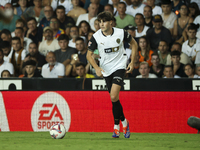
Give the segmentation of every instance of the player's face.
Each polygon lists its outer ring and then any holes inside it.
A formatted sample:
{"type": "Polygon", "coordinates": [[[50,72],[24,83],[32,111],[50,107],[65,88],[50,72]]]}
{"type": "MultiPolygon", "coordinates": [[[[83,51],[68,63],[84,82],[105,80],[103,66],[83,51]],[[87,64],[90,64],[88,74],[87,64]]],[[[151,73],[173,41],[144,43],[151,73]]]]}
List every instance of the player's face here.
{"type": "Polygon", "coordinates": [[[76,67],[76,72],[78,76],[83,77],[84,77],[85,72],[85,68],[82,66],[78,66],[80,67],[76,67]]]}
{"type": "Polygon", "coordinates": [[[59,40],[58,42],[61,49],[62,50],[66,50],[68,46],[68,41],[66,40],[59,40]]]}
{"type": "Polygon", "coordinates": [[[27,65],[25,69],[28,75],[32,75],[34,73],[35,69],[35,67],[31,65],[27,65]]]}
{"type": "Polygon", "coordinates": [[[171,67],[168,67],[164,69],[164,75],[168,78],[173,78],[173,71],[171,67]]]}
{"type": "Polygon", "coordinates": [[[126,6],[123,4],[118,4],[117,9],[119,15],[124,15],[126,10],[126,6]]]}
{"type": "Polygon", "coordinates": [[[12,40],[12,44],[13,50],[17,51],[20,50],[21,46],[21,44],[19,40],[12,40]]]}
{"type": "Polygon", "coordinates": [[[171,61],[172,61],[174,65],[176,65],[180,63],[180,56],[177,56],[175,55],[171,57],[171,61]]]}
{"type": "Polygon", "coordinates": [[[158,66],[160,61],[159,57],[157,55],[153,55],[151,59],[151,61],[153,65],[154,66],[158,66]]]}
{"type": "Polygon", "coordinates": [[[166,53],[168,49],[168,48],[167,44],[165,42],[161,41],[159,44],[158,49],[161,53],[166,53]]]}
{"type": "Polygon", "coordinates": [[[145,7],[144,10],[143,15],[144,13],[145,18],[150,18],[152,16],[152,12],[150,8],[149,7],[145,7]]]}
{"type": "Polygon", "coordinates": [[[200,66],[196,68],[196,73],[199,77],[200,76],[200,66]]]}
{"type": "Polygon", "coordinates": [[[112,28],[112,21],[105,21],[101,20],[99,24],[100,28],[103,32],[107,32],[111,30],[112,28]]]}
{"type": "Polygon", "coordinates": [[[149,67],[145,64],[144,64],[140,66],[139,71],[142,76],[147,76],[148,75],[150,70],[149,71],[149,67]]]}
{"type": "Polygon", "coordinates": [[[79,51],[83,51],[85,49],[84,42],[82,40],[78,40],[77,42],[76,40],[76,49],[79,51]]]}
{"type": "Polygon", "coordinates": [[[193,75],[194,70],[192,69],[190,65],[185,66],[185,70],[184,68],[185,73],[188,77],[193,75]]]}

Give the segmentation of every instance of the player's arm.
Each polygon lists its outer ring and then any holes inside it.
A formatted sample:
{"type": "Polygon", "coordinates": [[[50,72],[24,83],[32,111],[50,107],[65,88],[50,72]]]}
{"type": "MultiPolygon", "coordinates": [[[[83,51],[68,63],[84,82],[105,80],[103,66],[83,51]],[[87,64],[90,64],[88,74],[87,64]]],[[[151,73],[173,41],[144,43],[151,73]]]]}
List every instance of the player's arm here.
{"type": "Polygon", "coordinates": [[[134,63],[135,61],[134,60],[136,55],[138,51],[138,44],[137,43],[131,36],[127,31],[124,31],[124,40],[130,43],[130,46],[132,50],[131,55],[131,61],[128,66],[126,70],[127,70],[126,73],[131,73],[133,71],[134,67],[134,63]]]}
{"type": "Polygon", "coordinates": [[[104,72],[102,68],[101,68],[97,65],[95,60],[93,56],[93,53],[96,48],[97,48],[97,44],[93,36],[92,37],[89,42],[88,45],[87,57],[86,55],[87,59],[91,65],[92,65],[96,72],[97,76],[102,77],[103,76],[101,71],[103,71],[104,72]]]}

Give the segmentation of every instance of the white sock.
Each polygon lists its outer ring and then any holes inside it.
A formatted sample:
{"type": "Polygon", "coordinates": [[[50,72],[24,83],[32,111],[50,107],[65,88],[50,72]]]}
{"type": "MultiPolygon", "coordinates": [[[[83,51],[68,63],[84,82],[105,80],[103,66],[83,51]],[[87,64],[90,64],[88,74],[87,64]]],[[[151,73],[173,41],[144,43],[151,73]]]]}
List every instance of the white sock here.
{"type": "Polygon", "coordinates": [[[119,125],[114,125],[114,129],[120,130],[119,129],[119,125]]]}
{"type": "Polygon", "coordinates": [[[123,121],[121,121],[124,128],[125,127],[127,126],[127,120],[126,119],[123,121]]]}

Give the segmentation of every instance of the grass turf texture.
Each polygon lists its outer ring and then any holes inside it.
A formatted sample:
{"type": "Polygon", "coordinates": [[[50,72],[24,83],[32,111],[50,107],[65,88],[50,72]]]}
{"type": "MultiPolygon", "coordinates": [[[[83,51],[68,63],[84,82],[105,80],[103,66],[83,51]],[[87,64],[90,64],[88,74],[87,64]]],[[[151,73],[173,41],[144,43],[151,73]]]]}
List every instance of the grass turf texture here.
{"type": "Polygon", "coordinates": [[[115,139],[111,138],[112,133],[99,133],[93,132],[89,133],[83,132],[82,133],[78,132],[71,132],[67,133],[63,139],[52,139],[49,132],[0,132],[0,150],[52,150],[56,149],[57,150],[200,150],[200,135],[196,134],[168,134],[146,133],[132,133],[130,139],[125,139],[121,133],[120,139],[115,139]]]}

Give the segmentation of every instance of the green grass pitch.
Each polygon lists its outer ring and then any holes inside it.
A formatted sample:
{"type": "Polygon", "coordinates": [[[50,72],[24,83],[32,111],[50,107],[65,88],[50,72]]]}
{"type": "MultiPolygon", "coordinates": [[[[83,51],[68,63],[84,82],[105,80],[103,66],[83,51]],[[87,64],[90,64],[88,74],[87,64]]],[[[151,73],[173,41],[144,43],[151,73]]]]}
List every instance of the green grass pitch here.
{"type": "Polygon", "coordinates": [[[0,132],[0,150],[200,150],[200,134],[170,134],[148,133],[131,133],[130,139],[125,139],[121,133],[120,139],[115,139],[111,138],[112,133],[104,133],[88,132],[90,133],[82,132],[70,132],[66,133],[66,136],[62,139],[52,139],[49,132],[0,132]]]}

